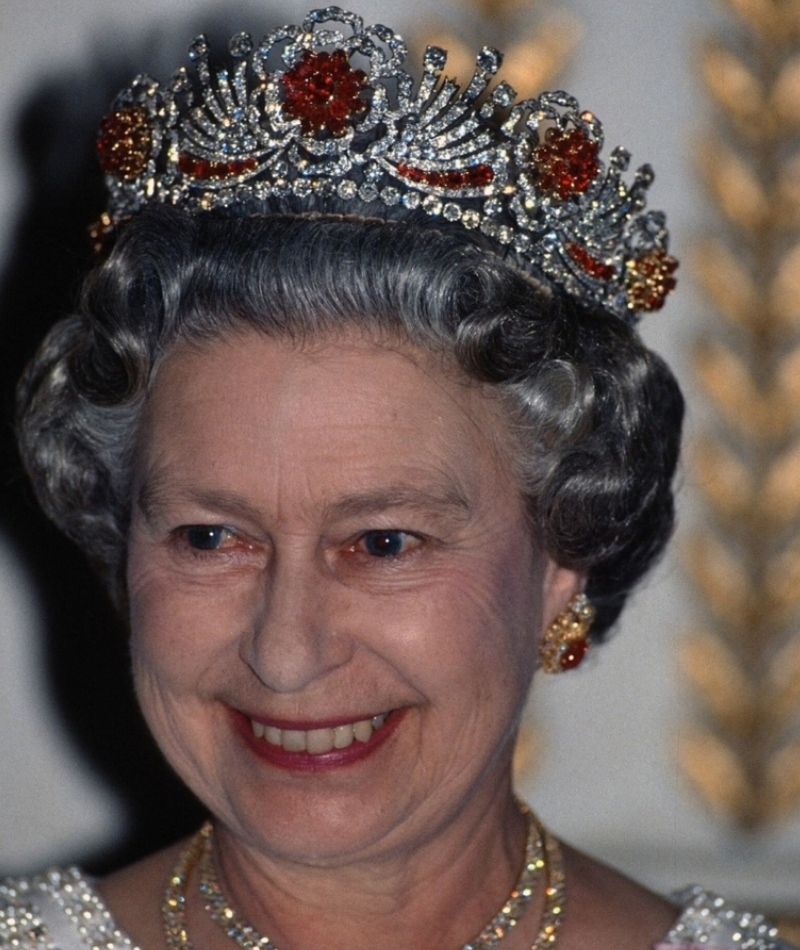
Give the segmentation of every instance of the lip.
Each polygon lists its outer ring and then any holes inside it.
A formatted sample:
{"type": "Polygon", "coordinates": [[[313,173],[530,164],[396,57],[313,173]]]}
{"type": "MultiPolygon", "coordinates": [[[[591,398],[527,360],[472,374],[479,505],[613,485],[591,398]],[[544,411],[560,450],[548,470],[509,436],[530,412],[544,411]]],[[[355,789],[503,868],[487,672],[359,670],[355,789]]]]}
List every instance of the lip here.
{"type": "MultiPolygon", "coordinates": [[[[251,725],[251,719],[276,728],[306,730],[321,728],[333,728],[356,720],[349,718],[322,720],[294,721],[265,719],[259,716],[252,717],[237,710],[230,710],[236,732],[250,750],[261,760],[282,769],[306,772],[328,771],[348,766],[372,756],[395,732],[405,716],[405,708],[391,711],[382,727],[374,732],[367,742],[354,742],[346,748],[319,754],[304,752],[291,752],[255,737],[251,725]]],[[[362,715],[361,719],[371,718],[362,715]]]]}

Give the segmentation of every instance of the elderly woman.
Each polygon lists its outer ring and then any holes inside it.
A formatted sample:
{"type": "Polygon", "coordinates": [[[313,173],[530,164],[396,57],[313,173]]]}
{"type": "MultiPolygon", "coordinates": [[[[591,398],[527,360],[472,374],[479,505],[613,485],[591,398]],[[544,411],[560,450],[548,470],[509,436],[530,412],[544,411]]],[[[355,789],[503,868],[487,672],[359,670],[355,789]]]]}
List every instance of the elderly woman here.
{"type": "Polygon", "coordinates": [[[533,672],[569,670],[614,622],[630,590],[661,551],[671,531],[682,400],[670,371],[635,333],[637,314],[660,307],[674,282],[662,215],[643,212],[649,169],[624,184],[625,152],[600,163],[600,124],[562,92],[519,104],[504,83],[485,93],[500,57],[485,49],[467,90],[439,78],[445,53],[429,48],[418,89],[404,71],[400,37],[332,7],[253,45],[245,34],[232,38],[230,68],[213,74],[202,37],[190,49],[195,66],[164,87],[142,76],[117,99],[97,143],[112,198],[96,234],[107,255],[86,281],[79,314],[54,327],[21,383],[19,431],[24,458],[44,509],[97,563],[129,621],[134,679],[143,712],[166,757],[213,816],[196,836],[95,883],[74,869],[6,883],[0,899],[0,947],[311,950],[343,948],[633,950],[667,946],[782,946],[761,918],[738,914],[698,888],[667,901],[556,841],[512,792],[510,760],[533,672]]]}

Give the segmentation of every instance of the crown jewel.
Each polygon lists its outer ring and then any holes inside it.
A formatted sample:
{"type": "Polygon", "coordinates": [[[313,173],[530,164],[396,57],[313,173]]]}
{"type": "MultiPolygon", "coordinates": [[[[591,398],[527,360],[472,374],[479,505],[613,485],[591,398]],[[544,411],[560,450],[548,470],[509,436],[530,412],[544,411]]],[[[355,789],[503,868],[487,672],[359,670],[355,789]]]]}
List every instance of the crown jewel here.
{"type": "Polygon", "coordinates": [[[276,28],[257,45],[243,32],[230,39],[232,68],[211,72],[207,39],[198,36],[188,51],[195,70],[179,69],[168,86],[142,75],[119,95],[101,127],[96,149],[110,190],[109,208],[101,223],[109,231],[151,203],[168,203],[193,211],[249,204],[274,196],[315,196],[403,206],[479,231],[514,251],[527,269],[578,299],[603,306],[632,323],[640,312],[659,309],[675,284],[676,260],[667,254],[668,238],[663,212],[643,210],[653,171],[645,164],[627,185],[622,178],[630,159],[625,149],[615,148],[605,164],[599,156],[603,141],[601,123],[565,92],[551,92],[515,103],[515,92],[505,81],[486,91],[502,62],[499,52],[487,47],[479,53],[474,77],[465,88],[441,76],[447,58],[444,49],[427,47],[419,86],[402,67],[408,53],[401,37],[381,24],[365,28],[361,18],[335,7],[312,11],[301,24],[276,28]]]}

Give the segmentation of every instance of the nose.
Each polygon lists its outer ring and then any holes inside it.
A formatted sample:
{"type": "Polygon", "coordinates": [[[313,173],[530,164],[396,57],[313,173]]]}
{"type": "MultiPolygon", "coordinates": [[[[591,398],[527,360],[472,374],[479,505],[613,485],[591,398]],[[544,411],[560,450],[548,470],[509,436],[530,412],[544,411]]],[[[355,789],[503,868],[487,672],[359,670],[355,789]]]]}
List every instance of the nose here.
{"type": "Polygon", "coordinates": [[[250,630],[241,642],[240,655],[264,685],[277,693],[290,693],[302,691],[315,681],[348,662],[353,652],[353,639],[343,631],[345,592],[326,568],[313,557],[301,552],[275,553],[271,568],[260,591],[250,630]]]}

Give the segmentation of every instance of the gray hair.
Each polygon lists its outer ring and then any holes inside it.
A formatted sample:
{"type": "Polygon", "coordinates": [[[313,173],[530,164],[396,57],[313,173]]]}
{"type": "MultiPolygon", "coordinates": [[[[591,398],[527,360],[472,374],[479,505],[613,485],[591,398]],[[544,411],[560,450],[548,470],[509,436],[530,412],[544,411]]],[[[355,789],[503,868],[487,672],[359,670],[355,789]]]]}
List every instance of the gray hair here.
{"type": "Polygon", "coordinates": [[[559,563],[588,572],[587,592],[598,609],[596,629],[603,632],[616,619],[630,590],[663,549],[673,527],[672,479],[677,461],[683,403],[670,370],[622,319],[584,307],[538,284],[482,236],[405,211],[394,220],[309,213],[275,204],[252,215],[190,214],[163,206],[144,212],[125,226],[110,256],[86,280],[78,314],[56,324],[25,373],[18,391],[18,435],[23,459],[44,510],[84,551],[122,601],[133,446],[154,369],[178,339],[209,341],[251,326],[270,336],[300,341],[357,326],[370,335],[400,337],[452,359],[471,378],[497,387],[518,437],[521,485],[535,532],[547,551],[559,563]]]}

